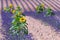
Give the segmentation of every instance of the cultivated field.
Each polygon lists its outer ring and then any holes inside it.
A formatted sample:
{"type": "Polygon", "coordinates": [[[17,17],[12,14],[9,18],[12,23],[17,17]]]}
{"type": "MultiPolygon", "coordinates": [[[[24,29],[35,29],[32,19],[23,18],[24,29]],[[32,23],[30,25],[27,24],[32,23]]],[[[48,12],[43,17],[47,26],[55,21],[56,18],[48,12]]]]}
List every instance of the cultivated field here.
{"type": "Polygon", "coordinates": [[[0,0],[0,40],[60,40],[60,0],[0,0]],[[8,33],[8,30],[10,26],[11,20],[11,18],[12,14],[8,13],[4,13],[2,9],[5,7],[8,7],[9,5],[10,4],[12,3],[15,9],[17,6],[18,5],[21,7],[23,12],[26,16],[27,21],[28,25],[28,27],[29,35],[24,37],[26,38],[24,39],[25,38],[18,39],[18,37],[14,37],[14,39],[12,35],[11,37],[8,33]],[[37,6],[41,3],[44,3],[45,4],[45,8],[50,7],[51,7],[51,8],[55,14],[55,16],[46,17],[45,18],[44,13],[38,14],[36,14],[36,8],[35,10],[36,6],[37,6]]]}

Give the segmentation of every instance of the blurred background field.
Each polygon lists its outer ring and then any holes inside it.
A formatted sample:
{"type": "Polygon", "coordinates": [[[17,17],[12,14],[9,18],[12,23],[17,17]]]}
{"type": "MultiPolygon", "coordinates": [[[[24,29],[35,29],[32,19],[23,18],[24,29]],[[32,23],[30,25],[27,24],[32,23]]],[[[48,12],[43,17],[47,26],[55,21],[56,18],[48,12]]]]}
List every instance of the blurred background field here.
{"type": "Polygon", "coordinates": [[[60,0],[0,0],[0,40],[56,40],[60,40],[60,0]],[[20,39],[18,39],[17,35],[16,37],[14,37],[9,35],[8,32],[11,22],[12,18],[11,19],[12,14],[10,13],[4,12],[3,9],[4,7],[8,7],[9,5],[10,4],[12,3],[14,7],[15,8],[16,8],[18,4],[22,9],[23,13],[26,15],[28,26],[29,35],[27,35],[25,36],[24,34],[24,38],[20,39]],[[50,7],[53,11],[55,14],[54,16],[46,17],[44,15],[45,13],[44,12],[40,14],[36,14],[36,8],[35,10],[36,6],[37,6],[41,4],[41,3],[45,4],[45,8],[50,7]]]}

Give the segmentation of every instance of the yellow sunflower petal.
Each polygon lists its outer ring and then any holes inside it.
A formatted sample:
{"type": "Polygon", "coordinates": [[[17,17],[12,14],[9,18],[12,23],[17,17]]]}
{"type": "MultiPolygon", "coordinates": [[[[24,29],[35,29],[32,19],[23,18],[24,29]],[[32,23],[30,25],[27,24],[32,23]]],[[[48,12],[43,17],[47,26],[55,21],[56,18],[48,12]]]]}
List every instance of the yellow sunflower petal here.
{"type": "Polygon", "coordinates": [[[36,10],[38,7],[39,6],[36,6],[36,10]]]}
{"type": "Polygon", "coordinates": [[[13,6],[11,3],[9,7],[12,8],[13,6]]]}
{"type": "Polygon", "coordinates": [[[17,10],[12,10],[13,15],[16,11],[17,10]]]}
{"type": "Polygon", "coordinates": [[[18,15],[21,15],[23,13],[20,11],[19,10],[18,15]]]}
{"type": "Polygon", "coordinates": [[[25,16],[24,18],[23,16],[22,19],[21,17],[19,21],[21,22],[25,22],[26,20],[25,16]]]}
{"type": "Polygon", "coordinates": [[[44,7],[44,4],[42,2],[41,6],[44,7]]]}

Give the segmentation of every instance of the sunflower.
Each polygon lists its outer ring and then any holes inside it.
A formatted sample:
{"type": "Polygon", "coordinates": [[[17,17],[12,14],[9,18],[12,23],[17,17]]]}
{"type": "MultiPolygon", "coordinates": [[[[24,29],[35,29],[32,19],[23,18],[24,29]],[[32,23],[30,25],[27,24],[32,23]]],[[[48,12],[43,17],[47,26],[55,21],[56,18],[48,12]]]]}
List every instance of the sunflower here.
{"type": "Polygon", "coordinates": [[[16,11],[17,10],[12,10],[13,15],[16,11]]]}
{"type": "Polygon", "coordinates": [[[9,7],[12,8],[13,8],[13,5],[11,3],[9,7]]]}
{"type": "Polygon", "coordinates": [[[23,13],[20,11],[19,10],[18,15],[21,15],[23,13]]]}
{"type": "Polygon", "coordinates": [[[26,22],[26,18],[24,17],[22,17],[18,20],[22,23],[26,22]]]}
{"type": "Polygon", "coordinates": [[[44,4],[42,2],[41,6],[44,7],[44,4]]]}
{"type": "Polygon", "coordinates": [[[36,10],[38,10],[38,8],[40,7],[36,6],[36,10]]]}

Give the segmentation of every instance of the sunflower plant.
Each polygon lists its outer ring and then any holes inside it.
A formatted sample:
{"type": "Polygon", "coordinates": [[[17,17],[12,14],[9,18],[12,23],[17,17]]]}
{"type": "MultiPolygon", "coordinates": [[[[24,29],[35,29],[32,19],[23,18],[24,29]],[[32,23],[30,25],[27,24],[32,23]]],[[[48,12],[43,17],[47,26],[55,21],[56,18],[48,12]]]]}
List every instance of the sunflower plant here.
{"type": "Polygon", "coordinates": [[[55,15],[50,7],[49,7],[45,10],[47,11],[45,15],[48,16],[50,16],[55,15]]]}
{"type": "Polygon", "coordinates": [[[14,34],[18,34],[18,36],[21,30],[22,32],[23,30],[24,34],[28,34],[28,30],[26,21],[26,17],[25,16],[22,12],[19,6],[18,6],[16,10],[12,10],[13,17],[12,24],[12,28],[11,26],[10,31],[14,34]]]}
{"type": "Polygon", "coordinates": [[[4,11],[10,12],[11,11],[14,9],[12,4],[10,4],[9,7],[4,7],[4,11]]]}
{"type": "Polygon", "coordinates": [[[40,13],[44,11],[44,4],[40,4],[40,5],[36,7],[37,14],[38,13],[40,13]]]}
{"type": "Polygon", "coordinates": [[[10,12],[14,15],[12,17],[13,19],[11,23],[11,27],[9,28],[9,32],[13,34],[14,36],[15,34],[19,35],[21,31],[25,34],[28,34],[28,30],[26,20],[25,14],[22,13],[20,6],[17,6],[16,9],[13,9],[13,5],[11,3],[10,6],[6,8],[5,6],[4,11],[10,12]]]}
{"type": "Polygon", "coordinates": [[[41,4],[40,5],[36,7],[36,12],[39,13],[46,12],[45,16],[51,16],[55,15],[50,7],[46,8],[45,8],[43,3],[41,4]]]}

